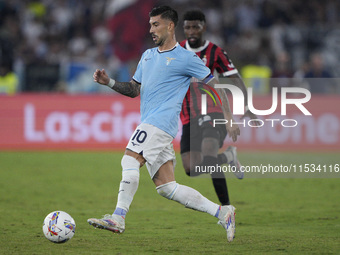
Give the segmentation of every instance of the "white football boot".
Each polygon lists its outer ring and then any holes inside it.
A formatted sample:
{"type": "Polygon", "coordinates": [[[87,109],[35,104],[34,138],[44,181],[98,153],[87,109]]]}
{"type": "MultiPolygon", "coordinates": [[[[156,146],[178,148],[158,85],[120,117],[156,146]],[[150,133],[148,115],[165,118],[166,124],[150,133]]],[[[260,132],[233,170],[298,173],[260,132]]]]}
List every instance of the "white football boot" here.
{"type": "Polygon", "coordinates": [[[232,167],[234,175],[239,179],[243,179],[244,177],[244,173],[241,169],[241,165],[237,158],[237,151],[236,147],[232,146],[230,146],[222,153],[227,157],[228,161],[228,164],[232,167]],[[232,157],[230,160],[230,155],[232,155],[232,157]]]}
{"type": "Polygon", "coordinates": [[[227,233],[227,238],[229,242],[232,242],[235,236],[235,230],[236,226],[235,221],[235,207],[231,205],[227,205],[225,206],[221,206],[221,209],[219,213],[218,220],[219,218],[218,224],[222,225],[226,231],[227,233]]]}
{"type": "Polygon", "coordinates": [[[123,216],[112,214],[114,215],[107,214],[101,219],[91,218],[86,221],[95,228],[104,229],[111,231],[115,233],[123,233],[125,230],[125,219],[123,216]]]}

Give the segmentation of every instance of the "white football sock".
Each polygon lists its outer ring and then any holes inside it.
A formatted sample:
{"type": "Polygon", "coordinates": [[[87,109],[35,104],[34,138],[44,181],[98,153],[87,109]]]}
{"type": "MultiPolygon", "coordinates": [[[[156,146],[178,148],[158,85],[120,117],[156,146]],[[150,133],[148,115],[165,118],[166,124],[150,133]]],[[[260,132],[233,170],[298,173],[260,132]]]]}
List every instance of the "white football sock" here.
{"type": "Polygon", "coordinates": [[[134,196],[138,188],[139,180],[139,175],[140,177],[139,171],[140,163],[134,158],[130,156],[126,155],[124,155],[121,162],[122,168],[123,168],[122,173],[122,179],[120,183],[119,191],[118,196],[116,208],[120,208],[126,211],[127,212],[128,211],[131,204],[134,196]]]}
{"type": "Polygon", "coordinates": [[[181,185],[174,181],[159,186],[156,188],[158,193],[163,196],[169,199],[173,200],[182,204],[188,208],[195,210],[208,213],[214,217],[219,209],[219,205],[212,202],[206,198],[194,189],[187,186],[181,185]]]}

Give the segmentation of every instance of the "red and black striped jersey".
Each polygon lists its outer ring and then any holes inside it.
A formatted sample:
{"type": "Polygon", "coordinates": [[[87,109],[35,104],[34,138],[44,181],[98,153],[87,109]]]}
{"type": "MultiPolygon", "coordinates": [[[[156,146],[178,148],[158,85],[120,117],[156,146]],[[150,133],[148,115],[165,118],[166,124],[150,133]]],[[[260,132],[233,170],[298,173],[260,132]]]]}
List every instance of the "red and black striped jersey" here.
{"type": "MultiPolygon", "coordinates": [[[[179,44],[188,50],[195,52],[203,61],[213,74],[215,70],[220,74],[226,77],[234,74],[238,73],[232,62],[224,50],[218,46],[206,40],[204,45],[196,49],[191,48],[186,39],[179,44]]],[[[195,82],[191,84],[189,89],[184,99],[180,116],[183,125],[190,123],[190,118],[194,118],[201,114],[201,98],[202,90],[198,84],[200,84],[195,82]]],[[[208,95],[207,100],[207,113],[218,112],[222,112],[220,105],[216,104],[208,95]]],[[[210,86],[206,86],[208,90],[210,86]]]]}

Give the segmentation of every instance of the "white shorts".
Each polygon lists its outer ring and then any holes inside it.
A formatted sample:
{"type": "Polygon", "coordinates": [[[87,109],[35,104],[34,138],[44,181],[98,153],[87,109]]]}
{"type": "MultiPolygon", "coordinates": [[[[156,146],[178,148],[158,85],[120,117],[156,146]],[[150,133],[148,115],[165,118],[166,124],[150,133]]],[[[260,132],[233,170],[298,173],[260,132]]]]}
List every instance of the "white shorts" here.
{"type": "Polygon", "coordinates": [[[172,143],[173,137],[167,133],[160,129],[150,124],[142,123],[136,129],[130,139],[126,148],[137,153],[142,155],[146,161],[146,166],[149,172],[151,178],[153,178],[161,166],[168,161],[172,160],[175,168],[176,161],[172,143]]]}

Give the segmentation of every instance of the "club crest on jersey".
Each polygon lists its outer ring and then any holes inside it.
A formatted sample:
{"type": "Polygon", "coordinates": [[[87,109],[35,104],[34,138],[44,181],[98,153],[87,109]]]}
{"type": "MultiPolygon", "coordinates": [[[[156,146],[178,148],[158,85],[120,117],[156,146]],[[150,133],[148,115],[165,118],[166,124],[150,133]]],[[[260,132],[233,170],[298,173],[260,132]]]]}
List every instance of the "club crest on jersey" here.
{"type": "Polygon", "coordinates": [[[171,61],[175,59],[175,58],[166,57],[167,60],[166,65],[168,65],[172,62],[171,61]]]}
{"type": "Polygon", "coordinates": [[[207,60],[206,55],[204,55],[202,59],[202,60],[206,66],[207,60]]]}

